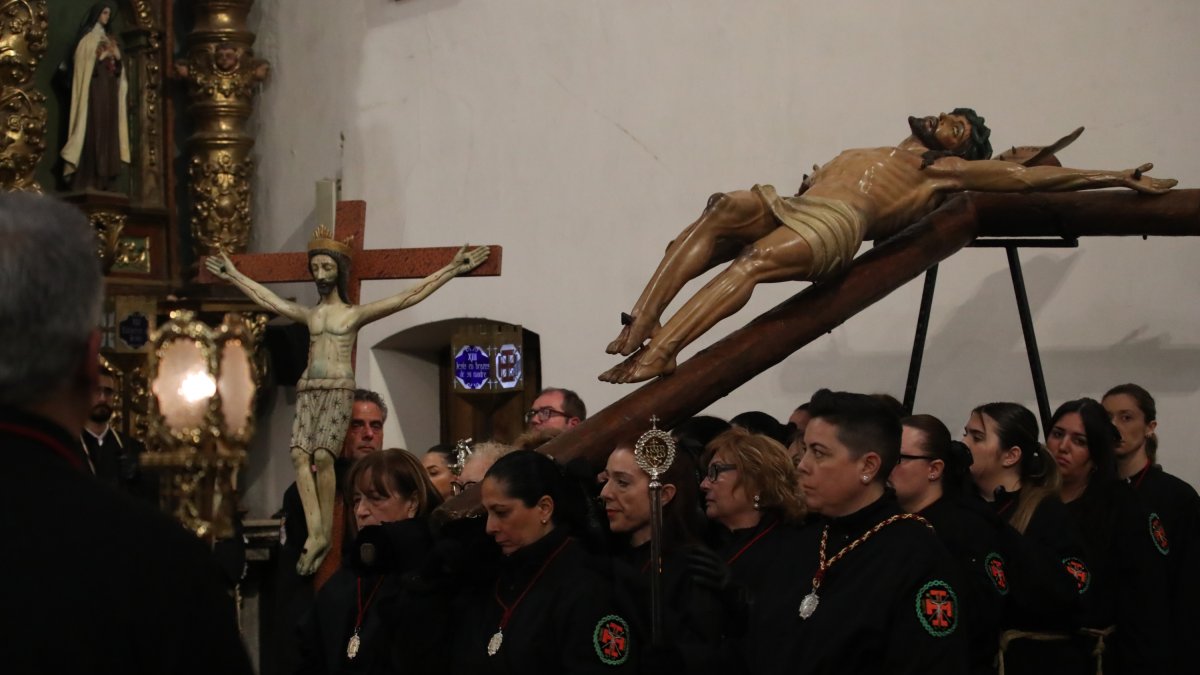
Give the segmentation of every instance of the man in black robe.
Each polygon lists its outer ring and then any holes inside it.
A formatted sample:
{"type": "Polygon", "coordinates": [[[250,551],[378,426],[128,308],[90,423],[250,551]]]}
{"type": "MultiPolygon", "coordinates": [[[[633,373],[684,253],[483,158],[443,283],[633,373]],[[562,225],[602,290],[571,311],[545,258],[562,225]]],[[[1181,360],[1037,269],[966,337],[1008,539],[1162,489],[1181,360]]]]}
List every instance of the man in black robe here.
{"type": "Polygon", "coordinates": [[[0,296],[0,448],[7,464],[0,474],[0,537],[4,548],[0,574],[7,582],[0,594],[0,622],[5,641],[4,672],[9,675],[29,673],[251,673],[250,665],[238,634],[233,605],[202,543],[176,523],[93,479],[79,456],[79,439],[98,381],[99,321],[103,287],[91,229],[83,213],[49,198],[16,193],[0,195],[0,281],[6,289],[0,296]]]}

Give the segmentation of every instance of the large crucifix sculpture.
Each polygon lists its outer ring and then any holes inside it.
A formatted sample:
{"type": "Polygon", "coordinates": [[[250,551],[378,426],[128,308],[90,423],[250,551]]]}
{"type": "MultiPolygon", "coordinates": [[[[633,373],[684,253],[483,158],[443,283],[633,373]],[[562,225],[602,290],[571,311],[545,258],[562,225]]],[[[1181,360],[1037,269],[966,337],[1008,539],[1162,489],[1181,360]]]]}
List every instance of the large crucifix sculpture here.
{"type": "Polygon", "coordinates": [[[674,241],[609,351],[632,356],[601,378],[621,383],[656,378],[540,449],[562,460],[583,456],[599,465],[617,443],[631,441],[628,420],[658,415],[669,427],[692,415],[885,296],[981,236],[1200,236],[1200,190],[1168,191],[1176,182],[1146,177],[1149,164],[1127,171],[1089,171],[1060,168],[1052,154],[1077,138],[1082,129],[1045,148],[1015,148],[993,160],[982,118],[963,108],[942,116],[908,119],[913,135],[894,148],[848,150],[804,180],[797,197],[780,199],[769,186],[712,197],[702,217],[674,241]],[[817,283],[675,368],[675,354],[712,324],[740,307],[755,282],[805,278],[817,283]],[[725,260],[737,260],[659,328],[658,317],[687,279],[725,260]],[[1118,186],[1155,194],[1113,193],[1082,195],[1020,194],[981,194],[1071,190],[1118,186]],[[886,239],[865,255],[851,259],[864,238],[886,239]]]}
{"type": "MultiPolygon", "coordinates": [[[[1177,183],[1172,179],[1156,179],[1145,174],[1153,164],[1123,171],[1085,170],[1035,164],[1043,153],[1036,153],[1025,162],[991,158],[990,131],[973,109],[961,108],[939,115],[907,118],[911,134],[895,146],[846,150],[805,178],[796,196],[780,197],[771,185],[756,185],[751,189],[713,195],[702,215],[673,241],[629,315],[624,315],[626,325],[607,350],[630,358],[599,376],[602,380],[619,383],[637,382],[672,373],[680,350],[747,303],[756,284],[789,281],[823,281],[836,276],[846,268],[865,239],[885,240],[936,209],[950,194],[969,190],[985,192],[1062,192],[1122,186],[1142,193],[1163,194],[1177,183]],[[685,284],[712,267],[732,260],[731,264],[686,302],[668,321],[659,326],[659,318],[685,284]]],[[[1059,143],[1077,138],[1082,128],[1059,143]]]]}
{"type": "Polygon", "coordinates": [[[296,568],[301,575],[311,574],[318,568],[331,547],[336,480],[333,464],[349,424],[356,382],[354,376],[354,351],[358,330],[366,324],[418,303],[457,275],[472,274],[499,274],[500,247],[363,250],[361,241],[365,222],[365,202],[339,202],[334,234],[322,222],[304,253],[223,255],[205,258],[200,281],[226,280],[234,284],[254,302],[309,327],[310,341],[307,367],[297,385],[298,397],[290,450],[309,533],[296,568]],[[364,305],[357,304],[361,279],[411,278],[424,276],[421,282],[401,293],[364,305]],[[321,299],[312,309],[282,298],[261,284],[305,280],[315,280],[321,299]],[[438,260],[451,262],[435,268],[438,260]]]}
{"type": "MultiPolygon", "coordinates": [[[[580,456],[599,466],[615,446],[635,439],[637,430],[628,420],[649,418],[652,413],[661,418],[663,428],[670,428],[700,411],[898,289],[980,237],[1034,237],[1135,236],[1200,237],[1200,190],[1188,188],[1153,197],[1121,192],[1028,195],[967,193],[953,198],[901,234],[857,257],[843,275],[812,285],[682,363],[672,375],[650,381],[538,449],[564,462],[580,456]]],[[[452,515],[462,510],[453,503],[447,513],[452,515]]]]}

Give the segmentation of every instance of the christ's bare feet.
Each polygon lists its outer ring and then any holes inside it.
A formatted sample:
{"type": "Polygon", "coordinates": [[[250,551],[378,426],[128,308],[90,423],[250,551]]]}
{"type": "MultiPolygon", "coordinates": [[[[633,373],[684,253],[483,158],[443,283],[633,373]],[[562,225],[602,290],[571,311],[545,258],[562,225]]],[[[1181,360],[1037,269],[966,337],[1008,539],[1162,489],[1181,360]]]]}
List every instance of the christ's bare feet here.
{"type": "Polygon", "coordinates": [[[610,343],[606,349],[607,353],[627,356],[640,349],[647,340],[653,338],[658,332],[660,328],[659,322],[653,319],[645,321],[635,315],[632,321],[623,327],[617,339],[610,343]]]}
{"type": "Polygon", "coordinates": [[[645,381],[661,375],[668,375],[674,372],[676,368],[676,359],[661,354],[655,349],[644,349],[629,357],[625,361],[603,373],[599,376],[599,380],[614,383],[631,383],[645,381]]]}
{"type": "Polygon", "coordinates": [[[297,573],[303,576],[309,576],[317,571],[329,550],[331,544],[321,535],[310,534],[305,543],[296,567],[297,573]]]}

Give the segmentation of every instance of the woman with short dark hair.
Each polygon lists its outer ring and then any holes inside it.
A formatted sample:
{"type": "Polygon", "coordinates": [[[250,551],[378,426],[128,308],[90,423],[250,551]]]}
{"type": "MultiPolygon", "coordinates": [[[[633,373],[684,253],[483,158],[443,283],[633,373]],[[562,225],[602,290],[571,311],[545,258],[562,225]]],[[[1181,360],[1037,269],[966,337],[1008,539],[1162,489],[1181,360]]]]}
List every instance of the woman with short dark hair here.
{"type": "Polygon", "coordinates": [[[976,620],[971,608],[959,598],[964,588],[949,554],[938,540],[929,523],[916,514],[904,513],[886,488],[886,480],[900,456],[901,426],[898,417],[886,404],[868,395],[820,390],[811,399],[805,437],[807,450],[798,468],[800,486],[809,509],[823,516],[791,562],[793,583],[776,591],[792,603],[792,621],[782,626],[776,649],[784,667],[795,673],[967,673],[966,623],[976,620]]]}

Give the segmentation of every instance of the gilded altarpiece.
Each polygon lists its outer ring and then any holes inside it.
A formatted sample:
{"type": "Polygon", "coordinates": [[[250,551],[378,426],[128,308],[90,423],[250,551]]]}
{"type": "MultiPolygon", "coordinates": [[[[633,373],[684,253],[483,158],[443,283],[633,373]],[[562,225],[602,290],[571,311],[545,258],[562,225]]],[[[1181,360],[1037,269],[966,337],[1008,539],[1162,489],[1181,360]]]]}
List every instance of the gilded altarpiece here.
{"type": "MultiPolygon", "coordinates": [[[[54,194],[86,211],[97,235],[97,253],[106,274],[105,353],[127,374],[126,402],[144,406],[137,384],[146,363],[149,334],[170,306],[195,295],[191,281],[194,257],[216,251],[243,252],[251,230],[252,137],[245,131],[256,92],[267,75],[267,64],[254,56],[247,17],[254,0],[0,0],[0,105],[5,127],[0,132],[0,190],[24,190],[54,194]],[[98,88],[97,80],[111,80],[111,94],[98,88]]],[[[207,317],[202,296],[196,308],[207,317]]]]}
{"type": "Polygon", "coordinates": [[[13,96],[17,67],[3,70],[4,103],[10,139],[20,128],[25,138],[0,147],[0,188],[32,190],[53,194],[80,207],[89,217],[97,235],[97,253],[106,274],[105,353],[123,373],[121,394],[128,407],[119,425],[136,436],[142,436],[136,423],[145,404],[137,394],[137,378],[146,361],[144,338],[157,320],[158,302],[181,287],[176,207],[168,186],[173,184],[168,82],[164,76],[170,63],[171,37],[163,27],[171,24],[171,0],[125,0],[102,2],[91,0],[0,0],[0,40],[5,48],[0,60],[12,63],[35,62],[23,95],[13,96]],[[96,155],[97,139],[114,144],[118,139],[87,113],[108,111],[112,129],[119,129],[120,151],[102,186],[79,180],[96,155]],[[102,72],[116,84],[106,98],[92,84],[102,72]]]}

